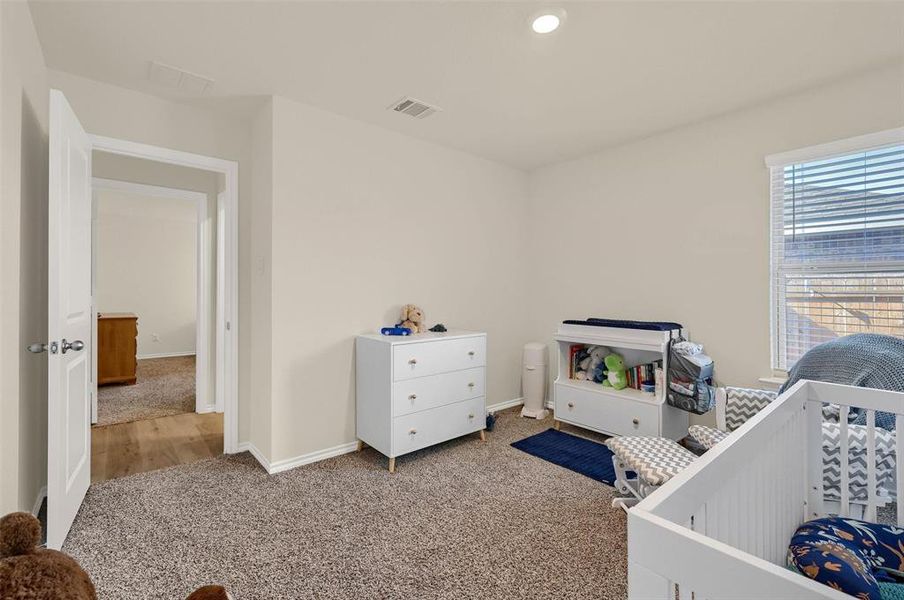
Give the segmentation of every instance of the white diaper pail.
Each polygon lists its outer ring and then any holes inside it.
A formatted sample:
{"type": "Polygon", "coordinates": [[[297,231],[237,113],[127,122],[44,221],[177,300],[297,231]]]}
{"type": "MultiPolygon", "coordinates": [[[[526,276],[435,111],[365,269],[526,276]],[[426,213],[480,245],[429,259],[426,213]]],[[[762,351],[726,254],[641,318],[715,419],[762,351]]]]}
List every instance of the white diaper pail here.
{"type": "Polygon", "coordinates": [[[524,403],[520,416],[541,419],[546,418],[549,414],[545,407],[546,398],[548,353],[547,346],[541,343],[532,342],[525,345],[523,352],[522,381],[522,391],[524,403]]]}

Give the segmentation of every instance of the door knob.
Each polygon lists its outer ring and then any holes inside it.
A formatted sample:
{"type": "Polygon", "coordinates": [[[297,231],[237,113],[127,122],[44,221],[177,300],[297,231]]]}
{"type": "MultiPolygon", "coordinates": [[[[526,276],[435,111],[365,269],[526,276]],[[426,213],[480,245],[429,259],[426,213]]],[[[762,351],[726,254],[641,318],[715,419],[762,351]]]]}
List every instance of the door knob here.
{"type": "Polygon", "coordinates": [[[83,350],[85,346],[84,342],[80,340],[76,340],[69,342],[64,338],[61,343],[61,350],[64,355],[68,350],[79,351],[83,350]]]}

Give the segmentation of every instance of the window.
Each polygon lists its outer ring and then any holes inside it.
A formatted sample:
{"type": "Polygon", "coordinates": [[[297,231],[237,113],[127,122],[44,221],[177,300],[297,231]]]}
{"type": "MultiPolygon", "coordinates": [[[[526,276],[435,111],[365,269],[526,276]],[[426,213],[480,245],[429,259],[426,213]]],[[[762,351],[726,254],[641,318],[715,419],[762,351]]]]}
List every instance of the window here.
{"type": "Polygon", "coordinates": [[[904,128],[766,158],[771,174],[772,226],[771,258],[773,369],[788,370],[809,348],[834,338],[864,331],[904,337],[904,128]]]}

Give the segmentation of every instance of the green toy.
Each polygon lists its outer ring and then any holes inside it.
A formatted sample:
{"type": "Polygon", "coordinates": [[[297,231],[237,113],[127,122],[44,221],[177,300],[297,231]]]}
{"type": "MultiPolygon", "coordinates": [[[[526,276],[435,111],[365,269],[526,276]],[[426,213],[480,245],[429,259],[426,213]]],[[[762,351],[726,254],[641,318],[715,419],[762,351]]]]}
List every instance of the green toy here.
{"type": "Polygon", "coordinates": [[[611,353],[605,357],[604,361],[606,368],[606,378],[603,382],[603,386],[607,387],[611,387],[616,390],[620,390],[627,387],[627,378],[625,365],[623,357],[615,353],[611,353]]]}

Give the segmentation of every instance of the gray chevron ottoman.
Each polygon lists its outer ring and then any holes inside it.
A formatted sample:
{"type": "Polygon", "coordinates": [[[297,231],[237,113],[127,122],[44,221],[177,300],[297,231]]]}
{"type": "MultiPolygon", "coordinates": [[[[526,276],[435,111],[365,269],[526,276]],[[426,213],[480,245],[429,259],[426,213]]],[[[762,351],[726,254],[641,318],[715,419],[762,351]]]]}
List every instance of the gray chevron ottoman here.
{"type": "Polygon", "coordinates": [[[611,438],[605,443],[613,453],[613,463],[616,473],[615,487],[623,494],[630,494],[634,498],[616,498],[613,502],[613,506],[620,506],[626,509],[678,474],[695,460],[696,456],[683,447],[670,439],[654,437],[632,437],[623,437],[611,438]],[[634,478],[627,474],[633,472],[634,478]]]}

